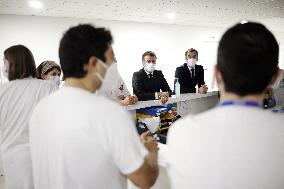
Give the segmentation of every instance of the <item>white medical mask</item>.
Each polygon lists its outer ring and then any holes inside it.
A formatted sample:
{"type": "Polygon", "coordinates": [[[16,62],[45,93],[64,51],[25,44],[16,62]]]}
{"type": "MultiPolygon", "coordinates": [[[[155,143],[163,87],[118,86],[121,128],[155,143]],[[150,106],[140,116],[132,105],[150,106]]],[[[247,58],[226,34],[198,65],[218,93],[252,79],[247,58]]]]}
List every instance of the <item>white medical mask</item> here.
{"type": "Polygon", "coordinates": [[[144,68],[147,72],[152,73],[155,69],[155,64],[151,63],[145,63],[144,66],[144,68]]]}
{"type": "Polygon", "coordinates": [[[115,63],[113,63],[109,66],[106,65],[103,61],[99,60],[98,59],[98,63],[102,65],[103,67],[107,69],[107,70],[104,77],[102,77],[97,71],[96,75],[100,80],[102,83],[100,87],[96,92],[97,94],[105,96],[112,91],[115,90],[117,81],[120,77],[120,75],[117,68],[117,64],[115,63]]]}
{"type": "Polygon", "coordinates": [[[5,78],[8,78],[8,73],[7,68],[4,63],[4,66],[2,68],[2,73],[5,78]]]}
{"type": "Polygon", "coordinates": [[[189,67],[194,68],[196,64],[197,60],[192,58],[191,59],[187,59],[187,63],[189,67]]]}
{"type": "Polygon", "coordinates": [[[60,86],[60,78],[57,74],[57,76],[50,76],[50,79],[55,85],[60,86]]]}

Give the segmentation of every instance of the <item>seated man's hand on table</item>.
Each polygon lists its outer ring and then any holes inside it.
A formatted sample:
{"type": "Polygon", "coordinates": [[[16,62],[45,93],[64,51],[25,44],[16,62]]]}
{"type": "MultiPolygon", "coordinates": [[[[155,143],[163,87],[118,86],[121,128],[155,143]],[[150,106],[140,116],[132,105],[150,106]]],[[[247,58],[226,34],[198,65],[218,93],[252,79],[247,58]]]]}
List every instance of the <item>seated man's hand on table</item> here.
{"type": "Polygon", "coordinates": [[[139,99],[135,96],[128,96],[126,97],[122,100],[119,101],[120,104],[124,106],[136,104],[138,100],[139,99]]]}
{"type": "Polygon", "coordinates": [[[135,104],[138,102],[138,97],[135,95],[130,97],[132,97],[132,101],[134,105],[135,104]]]}
{"type": "Polygon", "coordinates": [[[207,85],[201,85],[201,86],[198,90],[199,93],[202,94],[208,93],[207,92],[208,88],[207,85]]]}
{"type": "Polygon", "coordinates": [[[160,100],[161,100],[162,104],[165,104],[169,99],[169,93],[167,92],[159,92],[157,93],[160,100]]]}

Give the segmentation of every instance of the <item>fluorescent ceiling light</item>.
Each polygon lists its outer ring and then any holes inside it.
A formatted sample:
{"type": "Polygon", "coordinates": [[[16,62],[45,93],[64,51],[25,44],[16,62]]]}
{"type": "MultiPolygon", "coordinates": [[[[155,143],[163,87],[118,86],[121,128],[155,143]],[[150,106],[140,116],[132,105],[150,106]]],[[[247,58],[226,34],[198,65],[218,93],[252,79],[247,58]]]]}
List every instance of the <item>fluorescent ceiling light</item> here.
{"type": "Polygon", "coordinates": [[[29,6],[35,9],[41,9],[43,6],[42,2],[37,0],[33,0],[29,1],[29,6]]]}
{"type": "Polygon", "coordinates": [[[167,13],[166,15],[169,20],[171,20],[175,19],[176,15],[175,13],[167,13]]]}
{"type": "Polygon", "coordinates": [[[249,22],[247,20],[243,20],[242,22],[241,20],[241,24],[245,24],[249,22]]]}

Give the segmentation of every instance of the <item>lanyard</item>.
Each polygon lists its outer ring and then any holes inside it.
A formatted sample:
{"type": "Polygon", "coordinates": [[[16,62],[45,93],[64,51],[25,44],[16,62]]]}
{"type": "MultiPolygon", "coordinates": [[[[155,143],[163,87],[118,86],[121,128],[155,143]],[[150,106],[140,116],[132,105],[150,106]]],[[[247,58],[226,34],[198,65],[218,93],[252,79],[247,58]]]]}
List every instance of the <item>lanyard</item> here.
{"type": "Polygon", "coordinates": [[[258,103],[254,101],[222,101],[224,102],[220,102],[219,106],[237,106],[235,105],[243,106],[256,107],[261,108],[261,105],[258,103]]]}

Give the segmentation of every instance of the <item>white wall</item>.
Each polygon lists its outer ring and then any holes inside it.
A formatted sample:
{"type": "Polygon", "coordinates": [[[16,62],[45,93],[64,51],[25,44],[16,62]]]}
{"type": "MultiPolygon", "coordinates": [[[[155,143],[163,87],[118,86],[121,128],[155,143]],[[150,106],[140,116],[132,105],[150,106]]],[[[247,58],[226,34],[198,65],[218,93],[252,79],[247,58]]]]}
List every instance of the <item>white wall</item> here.
{"type": "MultiPolygon", "coordinates": [[[[58,55],[58,48],[62,33],[70,27],[82,23],[91,23],[97,26],[103,26],[109,28],[113,34],[114,40],[113,46],[118,62],[119,70],[129,89],[132,93],[131,80],[133,72],[138,70],[142,67],[141,62],[141,56],[145,51],[150,50],[156,52],[158,58],[157,63],[157,68],[162,70],[171,88],[173,88],[173,84],[175,68],[184,62],[184,54],[185,50],[191,47],[196,48],[199,52],[199,63],[205,67],[205,79],[208,86],[211,87],[212,69],[216,61],[216,54],[218,41],[226,28],[213,28],[190,26],[184,26],[130,22],[108,21],[80,19],[22,16],[0,15],[0,51],[3,55],[3,51],[10,46],[17,44],[22,44],[26,46],[33,52],[37,65],[44,60],[54,60],[59,62],[58,55]]],[[[284,42],[284,33],[274,33],[283,47],[284,42]]],[[[284,68],[283,49],[282,47],[280,67],[284,68]]]]}

